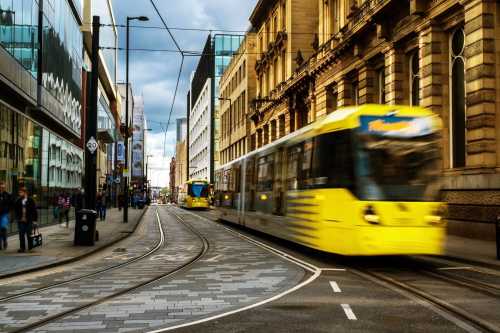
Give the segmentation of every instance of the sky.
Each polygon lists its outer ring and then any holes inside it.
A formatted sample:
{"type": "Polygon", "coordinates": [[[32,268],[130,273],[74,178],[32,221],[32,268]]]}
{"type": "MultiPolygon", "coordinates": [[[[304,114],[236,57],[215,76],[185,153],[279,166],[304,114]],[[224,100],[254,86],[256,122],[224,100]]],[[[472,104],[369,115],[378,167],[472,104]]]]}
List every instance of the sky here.
{"type": "MultiPolygon", "coordinates": [[[[135,94],[144,96],[145,108],[148,127],[153,130],[147,134],[146,143],[147,155],[152,155],[149,159],[149,178],[154,186],[167,186],[169,178],[169,166],[171,158],[175,153],[175,119],[186,116],[186,96],[189,89],[189,79],[192,71],[196,69],[199,57],[190,57],[186,58],[177,96],[168,130],[165,136],[165,124],[167,123],[181,61],[181,57],[178,53],[131,51],[129,75],[135,94]]],[[[170,28],[196,28],[246,31],[250,25],[248,19],[257,0],[153,0],[170,28]]],[[[133,21],[132,25],[142,25],[152,27],[161,27],[162,23],[149,0],[112,0],[116,24],[126,24],[126,16],[149,16],[150,22],[133,21]]],[[[176,50],[175,45],[166,30],[132,28],[130,35],[130,49],[161,49],[176,50]]],[[[172,30],[174,37],[182,49],[202,51],[208,32],[172,30]]],[[[125,77],[124,51],[119,52],[118,81],[124,81],[125,77]]],[[[125,29],[119,27],[119,46],[125,48],[125,29]]]]}

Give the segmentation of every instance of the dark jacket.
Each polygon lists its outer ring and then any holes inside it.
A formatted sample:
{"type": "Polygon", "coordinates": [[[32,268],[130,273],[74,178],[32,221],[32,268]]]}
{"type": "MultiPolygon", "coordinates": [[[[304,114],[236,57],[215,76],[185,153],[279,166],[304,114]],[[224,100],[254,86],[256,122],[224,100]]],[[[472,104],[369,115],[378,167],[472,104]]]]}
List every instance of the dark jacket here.
{"type": "MultiPolygon", "coordinates": [[[[32,223],[37,221],[38,219],[38,215],[36,205],[33,199],[28,197],[26,203],[26,219],[28,224],[32,224],[32,223]]],[[[20,222],[22,218],[23,204],[23,200],[22,198],[18,198],[15,203],[14,205],[14,209],[16,221],[20,222]]]]}
{"type": "Polygon", "coordinates": [[[7,214],[9,213],[10,207],[12,203],[12,199],[10,194],[7,192],[4,192],[0,193],[0,215],[7,214]]]}

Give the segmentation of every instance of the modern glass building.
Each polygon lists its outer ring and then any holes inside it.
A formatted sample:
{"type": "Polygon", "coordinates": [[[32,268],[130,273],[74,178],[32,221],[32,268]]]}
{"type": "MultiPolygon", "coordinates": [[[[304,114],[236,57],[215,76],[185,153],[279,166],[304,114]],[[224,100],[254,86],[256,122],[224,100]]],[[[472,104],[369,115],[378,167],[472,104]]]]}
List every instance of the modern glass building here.
{"type": "Polygon", "coordinates": [[[208,37],[200,61],[191,81],[190,94],[190,110],[188,110],[188,162],[189,178],[205,178],[212,183],[214,179],[214,171],[219,165],[219,143],[220,123],[219,116],[219,82],[232,57],[238,49],[244,39],[244,35],[216,34],[208,37]],[[207,94],[209,98],[207,103],[207,94]]]}
{"type": "Polygon", "coordinates": [[[83,173],[83,150],[77,146],[81,136],[83,39],[80,31],[82,4],[81,0],[0,0],[0,180],[6,183],[8,191],[16,195],[20,186],[26,186],[33,196],[40,210],[39,224],[55,223],[54,209],[55,199],[60,193],[72,194],[81,188],[83,173]],[[43,22],[38,21],[40,8],[42,9],[43,22]]]}

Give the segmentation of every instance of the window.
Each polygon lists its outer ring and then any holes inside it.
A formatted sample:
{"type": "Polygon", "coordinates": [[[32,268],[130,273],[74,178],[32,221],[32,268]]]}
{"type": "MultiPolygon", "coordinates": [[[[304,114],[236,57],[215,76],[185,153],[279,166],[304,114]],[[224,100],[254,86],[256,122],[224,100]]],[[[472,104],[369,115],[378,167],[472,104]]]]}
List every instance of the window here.
{"type": "Polygon", "coordinates": [[[285,116],[284,114],[279,116],[279,136],[280,138],[284,136],[285,136],[285,116]]]}
{"type": "Polygon", "coordinates": [[[281,82],[287,81],[286,80],[286,52],[284,49],[281,54],[281,82]]]}
{"type": "Polygon", "coordinates": [[[418,51],[414,51],[411,55],[409,59],[409,66],[410,80],[409,84],[410,92],[410,106],[418,106],[420,103],[419,95],[420,85],[420,66],[419,62],[418,51]]]}
{"type": "Polygon", "coordinates": [[[273,153],[269,155],[265,156],[258,159],[257,184],[257,191],[264,192],[272,191],[273,187],[274,171],[274,160],[273,153]]]}
{"type": "Polygon", "coordinates": [[[275,58],[273,68],[273,75],[274,73],[273,82],[273,87],[276,88],[279,83],[278,80],[278,58],[275,58]]]}
{"type": "Polygon", "coordinates": [[[267,124],[265,125],[264,126],[264,133],[263,131],[264,139],[264,145],[269,143],[269,125],[267,124]]]}
{"type": "Polygon", "coordinates": [[[335,83],[326,87],[326,103],[327,113],[329,113],[333,112],[337,109],[338,101],[338,91],[337,84],[335,83]]]}
{"type": "Polygon", "coordinates": [[[351,85],[351,92],[352,104],[354,105],[358,105],[359,103],[359,86],[357,81],[353,81],[351,85]]]}
{"type": "Polygon", "coordinates": [[[324,134],[299,144],[288,149],[287,188],[290,190],[299,189],[326,188],[347,188],[354,191],[354,172],[353,155],[350,131],[343,131],[324,134]]]}
{"type": "Polygon", "coordinates": [[[465,60],[464,56],[465,40],[464,30],[461,28],[454,31],[450,40],[450,61],[451,73],[450,77],[451,99],[451,129],[452,145],[451,149],[452,155],[452,167],[464,167],[466,164],[466,111],[465,98],[466,94],[465,87],[465,60]]]}
{"type": "Polygon", "coordinates": [[[282,5],[281,12],[282,26],[282,30],[285,31],[286,29],[286,18],[287,20],[286,12],[287,9],[286,4],[286,0],[283,0],[282,5]]]}
{"type": "Polygon", "coordinates": [[[385,86],[385,67],[383,67],[377,70],[377,85],[378,103],[381,104],[385,104],[386,100],[385,97],[386,93],[385,86]]]}
{"type": "Polygon", "coordinates": [[[271,123],[271,142],[276,140],[276,120],[272,120],[271,123]]]}

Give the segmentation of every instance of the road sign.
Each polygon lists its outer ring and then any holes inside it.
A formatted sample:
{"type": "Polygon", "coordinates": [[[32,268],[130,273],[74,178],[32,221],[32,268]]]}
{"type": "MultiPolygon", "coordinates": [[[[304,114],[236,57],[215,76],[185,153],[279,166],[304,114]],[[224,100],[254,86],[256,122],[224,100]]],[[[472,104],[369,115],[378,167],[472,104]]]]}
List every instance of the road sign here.
{"type": "Polygon", "coordinates": [[[120,184],[121,180],[121,178],[120,177],[116,177],[114,181],[116,184],[120,184]]]}
{"type": "Polygon", "coordinates": [[[94,154],[98,147],[98,144],[94,137],[92,135],[88,141],[86,145],[87,149],[89,150],[91,154],[94,154]]]}

